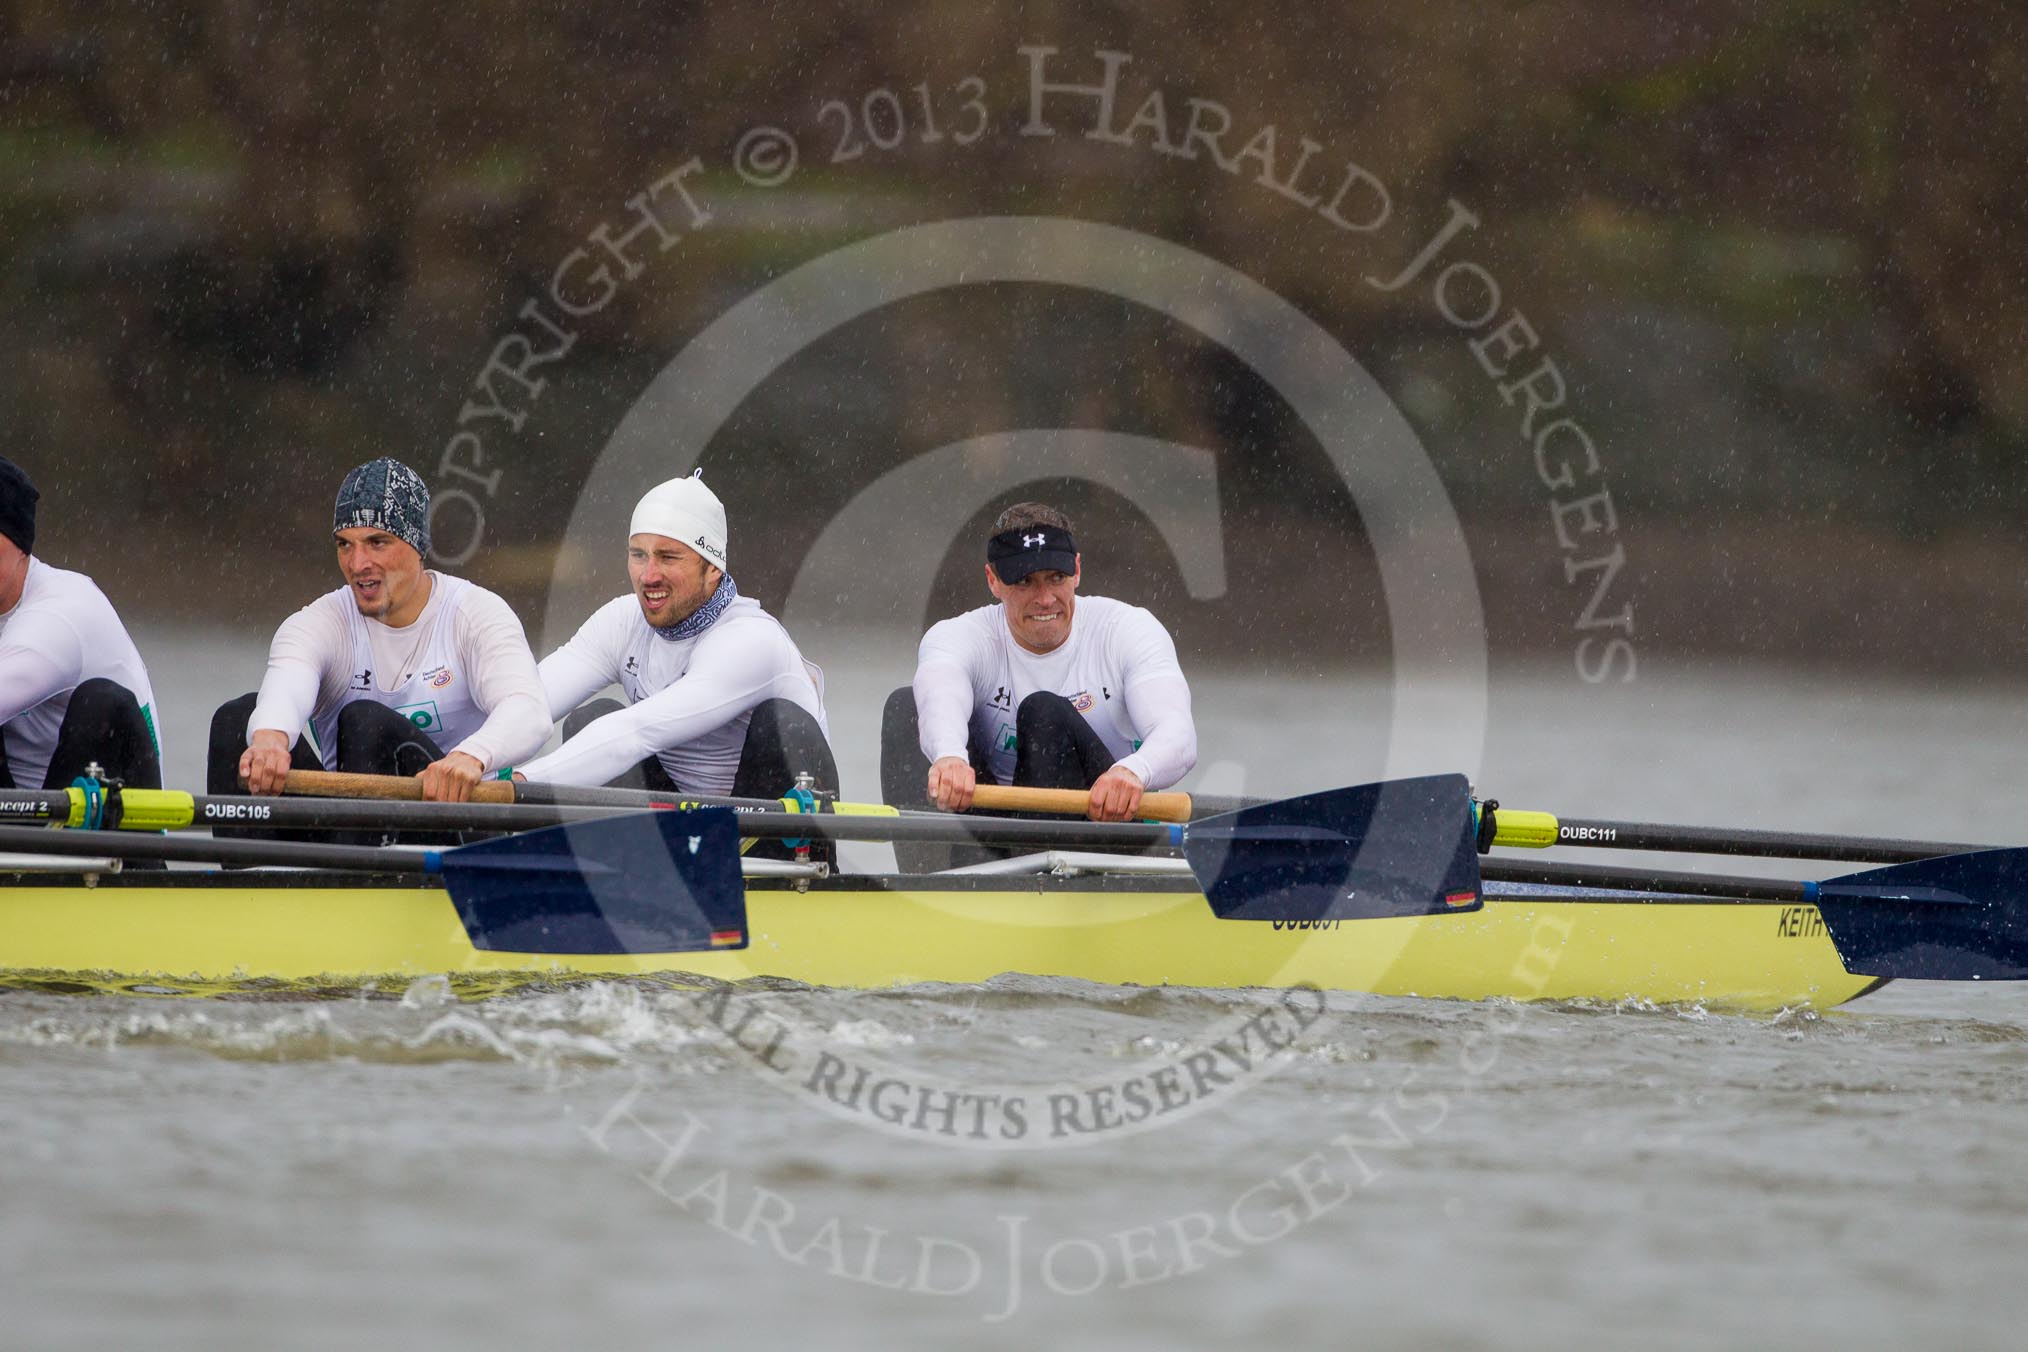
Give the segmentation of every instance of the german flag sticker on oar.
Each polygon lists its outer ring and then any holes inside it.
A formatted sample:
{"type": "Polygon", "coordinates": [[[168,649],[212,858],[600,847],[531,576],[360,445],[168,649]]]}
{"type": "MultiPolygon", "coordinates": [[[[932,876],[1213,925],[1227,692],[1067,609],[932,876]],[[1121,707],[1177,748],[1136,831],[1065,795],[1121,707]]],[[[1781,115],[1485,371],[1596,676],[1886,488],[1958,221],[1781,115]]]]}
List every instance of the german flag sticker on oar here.
{"type": "Polygon", "coordinates": [[[1479,861],[1467,779],[1460,774],[1386,781],[1261,804],[1197,821],[1182,829],[1182,847],[1200,886],[1220,919],[1299,921],[1379,918],[1462,913],[1481,908],[1479,861]]]}
{"type": "Polygon", "coordinates": [[[744,948],[747,943],[746,904],[739,860],[740,835],[731,809],[715,807],[685,811],[650,811],[540,829],[443,852],[439,867],[475,949],[556,954],[648,954],[744,948]]]}

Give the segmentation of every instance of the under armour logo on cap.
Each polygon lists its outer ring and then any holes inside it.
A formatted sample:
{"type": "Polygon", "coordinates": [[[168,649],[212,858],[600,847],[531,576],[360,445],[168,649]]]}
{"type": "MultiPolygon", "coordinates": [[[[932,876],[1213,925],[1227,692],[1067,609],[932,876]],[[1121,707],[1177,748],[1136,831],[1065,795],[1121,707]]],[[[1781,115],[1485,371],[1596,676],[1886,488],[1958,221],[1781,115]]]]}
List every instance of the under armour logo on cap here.
{"type": "Polygon", "coordinates": [[[989,538],[987,550],[987,561],[1001,581],[1009,585],[1016,585],[1032,573],[1045,572],[1075,573],[1077,569],[1077,546],[1069,531],[1046,525],[1006,530],[989,538]]]}

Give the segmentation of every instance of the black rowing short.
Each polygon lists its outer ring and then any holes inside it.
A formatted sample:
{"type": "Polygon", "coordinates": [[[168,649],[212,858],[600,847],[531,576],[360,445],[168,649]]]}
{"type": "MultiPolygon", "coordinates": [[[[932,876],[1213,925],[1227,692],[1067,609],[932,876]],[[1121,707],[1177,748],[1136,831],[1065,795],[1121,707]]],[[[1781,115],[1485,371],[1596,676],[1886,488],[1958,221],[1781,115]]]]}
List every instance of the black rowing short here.
{"type": "MultiPolygon", "coordinates": [[[[340,708],[337,724],[334,769],[343,773],[414,776],[445,754],[431,738],[398,712],[369,700],[356,700],[340,708]]],[[[239,763],[247,748],[246,726],[257,702],[257,694],[252,692],[221,705],[212,718],[207,756],[206,791],[213,796],[245,793],[239,777],[239,763]]],[[[401,843],[437,845],[457,843],[457,837],[440,833],[306,832],[223,826],[214,828],[214,835],[370,844],[401,843]]],[[[299,770],[326,770],[308,736],[298,736],[291,752],[291,768],[299,770]]]]}
{"type": "Polygon", "coordinates": [[[17,785],[7,758],[5,728],[0,726],[0,788],[65,789],[96,761],[104,778],[119,780],[128,787],[155,789],[162,788],[160,759],[155,734],[135,695],[122,685],[101,677],[82,682],[72,691],[44,779],[41,785],[17,785]]]}
{"type": "MultiPolygon", "coordinates": [[[[342,707],[337,720],[335,763],[329,767],[340,772],[414,776],[445,754],[434,741],[400,713],[371,701],[357,700],[342,707]]],[[[247,748],[246,726],[258,699],[253,692],[221,705],[212,719],[207,760],[207,792],[214,795],[244,793],[238,774],[239,763],[247,748]]],[[[298,737],[291,754],[292,769],[325,770],[308,737],[298,737]]]]}
{"type": "MultiPolygon", "coordinates": [[[[1087,721],[1063,695],[1036,691],[1025,698],[1015,713],[1017,748],[1012,783],[1026,788],[1088,789],[1116,760],[1087,721]]],[[[915,809],[928,808],[927,781],[930,762],[920,749],[919,720],[911,686],[892,691],[882,712],[881,781],[884,802],[894,806],[915,809]]],[[[1007,857],[1018,851],[1000,848],[897,841],[894,847],[900,869],[907,873],[927,872],[1007,857]]],[[[968,740],[968,756],[980,784],[999,783],[988,768],[987,751],[968,740]]]]}

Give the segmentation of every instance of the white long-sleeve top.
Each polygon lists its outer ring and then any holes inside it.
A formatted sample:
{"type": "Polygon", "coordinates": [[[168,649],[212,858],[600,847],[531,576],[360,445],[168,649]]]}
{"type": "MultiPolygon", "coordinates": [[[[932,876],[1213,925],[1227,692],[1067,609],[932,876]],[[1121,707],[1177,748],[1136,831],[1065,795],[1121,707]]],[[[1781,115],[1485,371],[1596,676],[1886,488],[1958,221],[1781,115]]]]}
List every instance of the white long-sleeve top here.
{"type": "Polygon", "coordinates": [[[87,575],[51,566],[30,557],[20,601],[0,619],[0,721],[11,771],[17,788],[41,789],[73,690],[86,679],[105,678],[122,685],[134,695],[156,739],[159,756],[160,732],[151,684],[141,657],[107,597],[87,575]]]}
{"type": "Polygon", "coordinates": [[[723,794],[733,786],[753,709],[769,698],[787,699],[814,715],[828,739],[820,669],[804,659],[783,626],[750,597],[738,596],[703,634],[691,639],[669,640],[649,625],[631,593],[602,605],[564,646],[544,658],[539,667],[551,717],[560,720],[590,696],[616,683],[629,706],[596,720],[550,754],[519,768],[530,781],[583,785],[604,785],[649,756],[657,757],[675,784],[690,792],[723,794]]]}
{"type": "Polygon", "coordinates": [[[400,629],[361,614],[347,587],[318,598],[285,620],[275,635],[248,734],[264,729],[282,731],[293,742],[307,723],[317,726],[326,763],[335,751],[328,734],[340,709],[356,699],[369,699],[405,714],[446,750],[470,754],[489,772],[539,752],[552,727],[537,667],[520,621],[502,599],[481,587],[430,570],[431,596],[416,619],[400,629]]]}
{"type": "Polygon", "coordinates": [[[1024,697],[1040,690],[1062,695],[1077,708],[1117,760],[1152,790],[1176,784],[1195,764],[1197,747],[1190,693],[1168,632],[1147,609],[1092,595],[1075,600],[1069,637],[1046,655],[1028,651],[1014,639],[1001,604],[988,605],[935,624],[921,640],[914,682],[921,750],[932,762],[946,756],[968,757],[968,744],[987,748],[989,768],[1000,783],[1010,783],[1017,759],[1016,714],[1024,697]]]}

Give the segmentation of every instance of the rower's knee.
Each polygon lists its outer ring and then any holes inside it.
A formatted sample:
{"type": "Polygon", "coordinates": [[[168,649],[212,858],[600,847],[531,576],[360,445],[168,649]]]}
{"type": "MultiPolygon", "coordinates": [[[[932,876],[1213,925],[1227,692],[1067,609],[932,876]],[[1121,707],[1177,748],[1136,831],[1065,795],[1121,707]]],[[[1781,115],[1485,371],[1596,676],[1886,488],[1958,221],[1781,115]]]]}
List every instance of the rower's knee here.
{"type": "Polygon", "coordinates": [[[336,729],[337,767],[342,772],[414,776],[443,755],[442,751],[426,733],[397,711],[369,700],[356,700],[344,706],[339,712],[336,729]]]}
{"type": "Polygon", "coordinates": [[[808,773],[819,790],[835,792],[839,781],[835,759],[822,728],[815,716],[795,702],[777,698],[764,701],[751,712],[742,755],[742,764],[779,766],[791,780],[771,791],[763,790],[763,797],[791,788],[794,775],[808,773]]]}
{"type": "Polygon", "coordinates": [[[238,776],[239,763],[247,747],[247,726],[257,702],[257,692],[250,692],[219,705],[212,717],[208,738],[206,784],[207,792],[214,795],[239,793],[243,791],[238,776]]]}
{"type": "Polygon", "coordinates": [[[1026,696],[1018,707],[1016,717],[1017,736],[1025,739],[1032,735],[1047,736],[1057,733],[1071,733],[1085,725],[1083,717],[1067,697],[1049,691],[1037,691],[1026,696]]]}
{"type": "Polygon", "coordinates": [[[567,741],[576,736],[593,722],[609,714],[621,711],[624,706],[618,701],[608,697],[588,701],[567,714],[562,723],[562,740],[567,741]]]}
{"type": "Polygon", "coordinates": [[[1016,712],[1017,749],[1014,782],[1019,785],[1047,788],[1089,788],[1113,762],[1113,757],[1078,707],[1061,694],[1038,691],[1024,697],[1016,712]]]}
{"type": "MultiPolygon", "coordinates": [[[[795,787],[796,776],[808,773],[817,792],[835,793],[839,784],[836,763],[818,718],[792,701],[770,698],[754,708],[750,714],[740,762],[733,785],[734,796],[768,798],[779,797],[795,787]]],[[[792,852],[781,842],[761,841],[749,848],[749,858],[790,858],[792,852]]],[[[830,841],[817,841],[809,848],[812,860],[835,864],[836,848],[830,841]]]]}
{"type": "MultiPolygon", "coordinates": [[[[894,690],[887,698],[882,711],[879,771],[882,801],[899,807],[922,808],[928,805],[925,787],[929,763],[920,750],[918,714],[912,686],[904,685],[894,690]]],[[[925,867],[903,863],[904,872],[931,871],[942,863],[930,863],[925,867]]]]}
{"type": "Polygon", "coordinates": [[[127,687],[107,678],[98,677],[80,682],[72,691],[68,707],[76,716],[96,718],[110,718],[123,716],[140,717],[140,706],[137,697],[127,687]]]}
{"type": "Polygon", "coordinates": [[[221,704],[213,714],[210,730],[210,745],[219,747],[236,741],[243,751],[246,741],[247,725],[258,700],[257,692],[248,692],[242,696],[221,704]]]}
{"type": "Polygon", "coordinates": [[[917,709],[912,686],[904,685],[892,691],[887,698],[883,707],[881,724],[884,738],[907,736],[910,743],[914,743],[918,719],[917,709]]]}
{"type": "Polygon", "coordinates": [[[95,764],[100,775],[119,780],[134,788],[160,788],[160,759],[154,729],[136,694],[126,686],[106,678],[92,678],[81,682],[71,690],[48,767],[49,784],[66,784],[79,775],[91,773],[95,764]]]}

